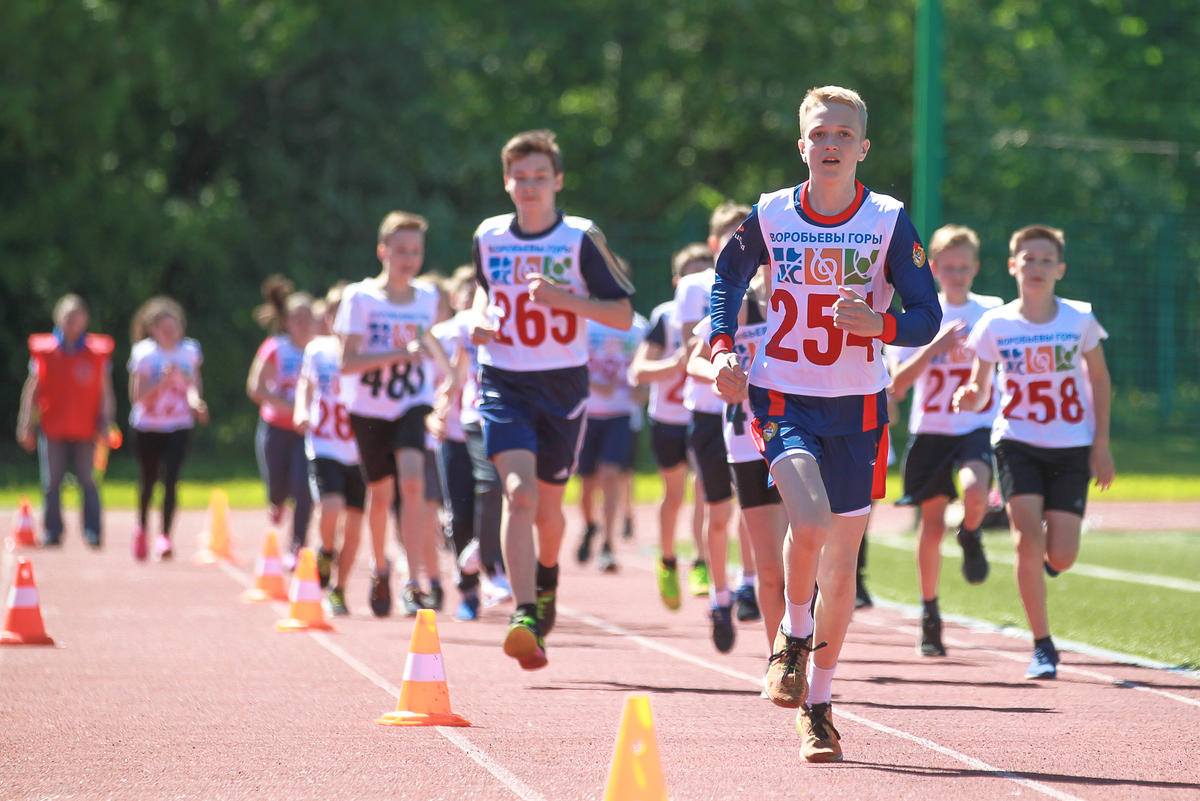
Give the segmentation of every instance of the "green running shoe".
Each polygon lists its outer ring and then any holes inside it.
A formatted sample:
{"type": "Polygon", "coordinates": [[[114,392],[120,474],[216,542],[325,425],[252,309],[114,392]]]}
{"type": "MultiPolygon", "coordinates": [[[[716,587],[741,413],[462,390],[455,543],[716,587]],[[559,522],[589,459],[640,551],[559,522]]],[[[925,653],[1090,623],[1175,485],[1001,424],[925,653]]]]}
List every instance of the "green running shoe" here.
{"type": "Polygon", "coordinates": [[[681,608],[681,592],[677,567],[668,567],[660,560],[657,566],[657,580],[660,597],[667,610],[676,611],[681,608]]]}
{"type": "Polygon", "coordinates": [[[522,669],[529,671],[540,669],[548,664],[543,637],[538,631],[535,605],[522,605],[512,614],[503,647],[505,654],[517,660],[522,669]]]}
{"type": "Polygon", "coordinates": [[[698,561],[689,569],[688,576],[688,586],[690,594],[695,597],[707,596],[710,591],[710,582],[708,569],[706,563],[702,561],[698,561]]]}
{"type": "Polygon", "coordinates": [[[336,588],[331,589],[327,598],[327,608],[331,616],[345,616],[349,615],[349,611],[345,601],[344,590],[336,588]]]}

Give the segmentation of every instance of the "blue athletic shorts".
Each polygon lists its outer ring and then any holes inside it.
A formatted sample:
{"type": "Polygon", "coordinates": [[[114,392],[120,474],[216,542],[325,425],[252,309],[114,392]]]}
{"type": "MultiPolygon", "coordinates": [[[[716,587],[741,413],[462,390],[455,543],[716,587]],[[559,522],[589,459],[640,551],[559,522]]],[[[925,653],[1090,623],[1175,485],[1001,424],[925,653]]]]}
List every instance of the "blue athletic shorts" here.
{"type": "Polygon", "coordinates": [[[786,394],[750,385],[749,400],[755,416],[752,435],[770,466],[788,454],[804,452],[814,457],[818,463],[832,512],[838,515],[859,512],[869,507],[873,499],[881,499],[885,493],[887,450],[887,414],[885,393],[881,391],[875,395],[823,398],[786,394]]]}
{"type": "Polygon", "coordinates": [[[583,476],[593,476],[599,464],[607,464],[614,465],[622,471],[627,470],[631,464],[632,448],[632,433],[629,414],[615,417],[588,417],[579,458],[578,473],[583,476]]]}
{"type": "Polygon", "coordinates": [[[529,450],[537,455],[537,479],[554,484],[565,484],[575,469],[580,445],[589,388],[587,366],[554,370],[523,372],[509,371],[481,364],[479,386],[479,409],[482,417],[485,448],[488,459],[508,450],[529,450]]]}

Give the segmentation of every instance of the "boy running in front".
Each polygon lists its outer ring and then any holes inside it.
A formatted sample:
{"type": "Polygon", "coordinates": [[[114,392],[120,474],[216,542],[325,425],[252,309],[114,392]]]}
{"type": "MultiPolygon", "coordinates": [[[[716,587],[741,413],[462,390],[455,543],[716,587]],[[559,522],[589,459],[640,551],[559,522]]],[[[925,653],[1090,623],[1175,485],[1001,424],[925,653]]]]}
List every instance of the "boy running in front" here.
{"type": "Polygon", "coordinates": [[[991,428],[996,412],[996,392],[981,412],[956,412],[950,403],[955,391],[969,380],[974,355],[965,345],[968,334],[987,310],[1003,305],[1001,298],[972,294],[969,289],[979,269],[977,233],[963,226],[947,225],[934,232],[929,245],[929,268],[941,287],[942,328],[930,344],[920,348],[889,347],[888,354],[894,365],[892,388],[896,400],[902,399],[911,387],[915,388],[908,429],[911,435],[903,462],[904,493],[900,503],[920,506],[917,563],[922,603],[922,631],[918,649],[923,656],[946,656],[937,597],[947,506],[957,495],[953,477],[956,472],[963,491],[964,516],[956,538],[963,550],[962,574],[970,584],[980,584],[988,577],[988,563],[982,547],[980,529],[986,509],[991,473],[991,428]]]}
{"type": "Polygon", "coordinates": [[[976,353],[971,383],[957,390],[952,401],[957,412],[979,411],[991,402],[993,374],[1002,386],[1001,411],[993,424],[991,440],[1015,545],[1015,578],[1034,639],[1034,653],[1025,677],[1054,679],[1059,656],[1050,636],[1043,571],[1053,577],[1072,566],[1078,553],[1089,478],[1094,478],[1102,491],[1110,486],[1116,471],[1109,445],[1111,384],[1101,343],[1108,335],[1093,316],[1090,304],[1055,297],[1055,285],[1065,272],[1063,232],[1046,226],[1034,225],[1017,230],[1010,239],[1009,273],[1017,279],[1019,299],[986,313],[973,328],[966,346],[976,353]]]}
{"type": "Polygon", "coordinates": [[[857,556],[872,498],[882,497],[886,459],[886,388],[890,380],[881,353],[883,343],[918,346],[928,343],[939,327],[941,311],[917,233],[898,200],[868,191],[855,177],[857,163],[868,155],[866,106],[853,90],[830,86],[810,90],[799,107],[799,149],[811,175],[807,182],[764,195],[720,255],[712,296],[712,348],[718,394],[733,403],[747,386],[757,434],[791,522],[784,546],[786,607],[769,663],[765,690],[776,705],[800,709],[797,719],[805,761],[839,761],[843,753],[830,711],[831,683],[854,607],[857,556]],[[748,283],[763,263],[768,265],[771,289],[767,313],[769,336],[746,375],[733,349],[738,314],[748,283]],[[904,313],[887,312],[896,289],[905,305],[904,313]],[[814,619],[810,614],[811,591],[820,584],[814,619]]]}
{"type": "Polygon", "coordinates": [[[544,639],[554,625],[559,553],[565,526],[561,497],[575,465],[588,397],[588,319],[624,331],[633,324],[632,284],[609,249],[602,233],[590,220],[562,214],[554,201],[563,184],[562,156],[552,131],[528,131],[515,136],[501,149],[505,187],[517,212],[486,219],[477,229],[473,250],[477,282],[472,340],[478,344],[480,403],[486,452],[497,466],[505,496],[501,531],[504,556],[517,606],[505,639],[504,651],[528,671],[546,666],[544,639]]]}

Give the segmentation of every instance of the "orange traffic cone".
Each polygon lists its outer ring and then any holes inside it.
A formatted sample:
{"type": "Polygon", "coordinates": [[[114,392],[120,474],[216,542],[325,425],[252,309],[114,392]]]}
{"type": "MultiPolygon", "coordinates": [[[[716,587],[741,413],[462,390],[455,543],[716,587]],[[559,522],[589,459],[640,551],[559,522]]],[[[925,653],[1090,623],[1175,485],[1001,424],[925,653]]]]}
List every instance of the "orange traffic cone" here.
{"type": "Polygon", "coordinates": [[[299,551],[298,565],[292,582],[289,597],[291,602],[289,618],[275,623],[278,631],[335,630],[333,626],[325,621],[321,603],[321,591],[313,553],[311,549],[303,548],[299,551]]]}
{"type": "Polygon", "coordinates": [[[40,609],[38,592],[34,580],[32,565],[26,558],[20,557],[18,561],[17,573],[9,594],[3,629],[0,633],[0,645],[53,645],[54,641],[46,634],[40,609]]]}
{"type": "Polygon", "coordinates": [[[627,698],[604,799],[608,801],[666,801],[667,795],[652,718],[649,694],[634,693],[627,698]]]}
{"type": "Polygon", "coordinates": [[[18,510],[14,517],[12,534],[6,541],[7,548],[11,551],[25,547],[37,547],[34,532],[33,517],[30,502],[27,496],[21,496],[18,510]]]}
{"type": "Polygon", "coordinates": [[[263,548],[257,563],[254,588],[244,591],[241,598],[247,602],[264,602],[288,599],[288,589],[286,585],[279,556],[276,531],[268,530],[264,539],[263,548]]]}
{"type": "Polygon", "coordinates": [[[207,528],[203,535],[204,547],[195,555],[194,560],[197,564],[210,565],[225,561],[238,564],[238,560],[232,552],[229,530],[229,514],[228,497],[224,490],[217,488],[212,491],[208,513],[207,528]]]}
{"type": "Polygon", "coordinates": [[[377,719],[377,723],[385,725],[428,726],[450,726],[463,727],[473,725],[459,715],[452,713],[434,610],[419,610],[406,663],[397,711],[388,713],[377,719]]]}

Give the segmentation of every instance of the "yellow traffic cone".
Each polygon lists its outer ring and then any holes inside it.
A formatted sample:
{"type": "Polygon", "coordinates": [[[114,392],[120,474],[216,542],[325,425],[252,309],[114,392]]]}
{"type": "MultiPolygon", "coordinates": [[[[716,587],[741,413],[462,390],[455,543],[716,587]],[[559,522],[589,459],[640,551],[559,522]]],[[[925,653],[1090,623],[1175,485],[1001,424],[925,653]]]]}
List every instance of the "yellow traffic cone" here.
{"type": "Polygon", "coordinates": [[[311,549],[304,548],[299,551],[299,557],[289,596],[291,601],[289,618],[276,622],[276,629],[281,631],[334,630],[334,627],[325,620],[321,604],[321,591],[313,553],[311,549]]]}
{"type": "Polygon", "coordinates": [[[194,557],[195,563],[203,565],[212,565],[225,561],[238,564],[238,560],[233,553],[229,533],[229,509],[227,493],[219,487],[212,491],[208,514],[207,529],[203,535],[204,546],[194,557]]]}
{"type": "Polygon", "coordinates": [[[639,693],[630,695],[627,699],[618,736],[608,783],[604,797],[605,801],[667,801],[667,795],[653,723],[649,695],[639,693]]]}
{"type": "Polygon", "coordinates": [[[277,533],[273,530],[268,530],[264,539],[263,548],[257,563],[254,587],[245,591],[242,595],[242,599],[247,602],[265,602],[288,599],[288,591],[282,569],[277,542],[277,533]]]}
{"type": "Polygon", "coordinates": [[[435,618],[434,610],[419,610],[406,663],[397,711],[386,714],[376,720],[378,724],[417,726],[471,726],[470,722],[452,712],[435,618]]]}

